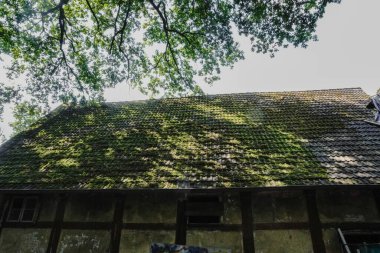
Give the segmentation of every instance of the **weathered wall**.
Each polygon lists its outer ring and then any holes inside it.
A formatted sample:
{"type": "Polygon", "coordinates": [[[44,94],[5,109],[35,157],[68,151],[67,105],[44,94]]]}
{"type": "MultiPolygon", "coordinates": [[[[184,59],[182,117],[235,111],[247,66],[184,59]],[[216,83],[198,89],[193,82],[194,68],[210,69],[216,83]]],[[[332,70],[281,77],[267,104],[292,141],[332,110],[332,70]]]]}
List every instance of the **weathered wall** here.
{"type": "Polygon", "coordinates": [[[60,240],[58,246],[57,252],[62,253],[103,253],[108,252],[110,243],[110,237],[111,235],[109,231],[97,230],[70,230],[64,229],[61,233],[60,240]]]}
{"type": "Polygon", "coordinates": [[[233,232],[211,231],[191,230],[187,232],[187,244],[193,246],[199,246],[209,248],[230,249],[234,253],[242,253],[243,251],[242,236],[241,232],[233,232]]]}
{"type": "Polygon", "coordinates": [[[177,201],[178,195],[173,193],[161,194],[152,192],[151,194],[142,193],[132,194],[128,194],[125,199],[123,222],[128,223],[176,223],[177,201]]]}
{"type": "Polygon", "coordinates": [[[262,193],[253,196],[253,213],[255,223],[297,222],[307,222],[308,219],[305,198],[302,191],[295,191],[293,192],[262,193]]]}
{"type": "MultiPolygon", "coordinates": [[[[295,191],[293,192],[271,192],[256,194],[253,197],[252,206],[253,204],[253,215],[254,223],[260,224],[261,223],[301,222],[307,222],[308,220],[305,197],[302,191],[295,191]]],[[[264,230],[260,231],[255,231],[254,236],[256,253],[283,253],[287,252],[298,253],[304,253],[313,252],[312,248],[310,234],[308,230],[264,230]]]]}
{"type": "MultiPolygon", "coordinates": [[[[130,194],[126,196],[124,209],[123,222],[128,223],[176,223],[177,203],[177,199],[181,197],[179,194],[172,193],[160,194],[156,193],[148,194],[130,194]]],[[[239,196],[235,194],[226,194],[221,197],[224,204],[224,214],[221,220],[221,223],[228,224],[241,224],[241,213],[239,196]]]]}
{"type": "Polygon", "coordinates": [[[78,195],[74,195],[69,198],[66,205],[65,213],[64,217],[64,221],[69,221],[92,222],[101,222],[112,221],[114,212],[115,198],[111,196],[103,194],[80,194],[78,195]]]}
{"type": "Polygon", "coordinates": [[[230,194],[226,193],[223,197],[222,199],[224,204],[224,214],[222,217],[221,223],[228,224],[241,224],[242,220],[241,219],[241,214],[240,199],[238,194],[230,194]]]}
{"type": "Polygon", "coordinates": [[[0,252],[9,253],[45,253],[47,247],[51,229],[37,229],[33,228],[29,229],[9,228],[3,228],[1,232],[0,243],[0,252]]]}
{"type": "Polygon", "coordinates": [[[338,238],[338,234],[336,229],[324,229],[323,232],[323,238],[326,249],[326,253],[335,253],[340,252],[341,246],[338,238]]]}
{"type": "MultiPolygon", "coordinates": [[[[177,200],[186,196],[182,194],[151,192],[134,194],[130,193],[126,194],[123,215],[123,223],[162,224],[172,225],[174,230],[151,230],[123,229],[120,242],[120,253],[149,253],[151,243],[175,243],[174,225],[176,221],[177,207],[177,200]]],[[[335,222],[380,222],[379,214],[372,191],[349,191],[329,190],[327,191],[317,191],[317,201],[320,217],[322,223],[335,222]]],[[[275,223],[308,222],[306,200],[302,191],[296,191],[289,193],[285,192],[253,194],[253,216],[255,224],[266,223],[275,223]]],[[[114,215],[116,199],[113,195],[91,194],[69,196],[64,216],[64,222],[111,222],[114,215]]],[[[312,247],[310,233],[308,229],[296,229],[290,230],[283,229],[279,230],[258,230],[254,231],[256,253],[280,253],[284,252],[301,253],[312,252],[312,247]]],[[[2,228],[0,238],[0,252],[19,253],[37,253],[46,251],[51,229],[42,229],[2,228]]],[[[104,230],[63,229],[58,247],[58,253],[105,252],[109,249],[111,232],[104,230]]],[[[187,245],[229,249],[234,253],[242,253],[242,232],[233,232],[188,228],[186,237],[187,245]]],[[[224,214],[220,222],[227,225],[241,224],[241,210],[239,194],[226,193],[221,195],[224,206],[224,214]]],[[[57,205],[57,195],[41,195],[41,207],[37,222],[44,222],[53,221],[57,205]]],[[[340,246],[336,229],[323,229],[323,239],[328,253],[340,252],[340,246]]]]}
{"type": "Polygon", "coordinates": [[[321,222],[380,222],[379,214],[374,199],[373,195],[371,191],[346,191],[330,190],[328,191],[321,191],[317,192],[317,203],[320,215],[321,222]]]}
{"type": "Polygon", "coordinates": [[[58,200],[56,195],[51,195],[45,194],[47,195],[41,195],[40,197],[41,201],[40,204],[40,211],[38,217],[38,221],[52,221],[54,220],[56,211],[57,205],[58,200]]]}
{"type": "MultiPolygon", "coordinates": [[[[379,222],[380,220],[379,211],[376,205],[372,191],[359,190],[361,191],[356,190],[346,191],[334,190],[322,191],[317,191],[317,203],[320,219],[322,223],[335,222],[379,222]]],[[[326,248],[326,253],[332,253],[341,252],[340,242],[338,236],[337,229],[323,229],[323,238],[326,248]]]]}
{"type": "Polygon", "coordinates": [[[147,230],[143,231],[133,230],[123,230],[122,232],[120,244],[120,253],[150,253],[151,243],[175,243],[175,231],[153,231],[147,230]]]}
{"type": "Polygon", "coordinates": [[[310,234],[308,230],[267,230],[265,231],[255,231],[255,245],[256,253],[313,253],[310,234]]]}

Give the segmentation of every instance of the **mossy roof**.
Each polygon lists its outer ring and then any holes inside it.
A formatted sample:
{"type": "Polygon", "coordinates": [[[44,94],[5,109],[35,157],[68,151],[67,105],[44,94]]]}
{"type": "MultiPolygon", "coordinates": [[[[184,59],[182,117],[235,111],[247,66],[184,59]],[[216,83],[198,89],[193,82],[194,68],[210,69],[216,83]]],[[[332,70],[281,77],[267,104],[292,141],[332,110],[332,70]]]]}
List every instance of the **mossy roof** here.
{"type": "Polygon", "coordinates": [[[366,106],[369,96],[357,88],[293,92],[252,93],[176,98],[119,103],[107,103],[96,106],[74,107],[61,107],[29,130],[16,136],[0,148],[0,189],[115,189],[138,188],[214,188],[301,185],[340,184],[378,184],[380,180],[380,128],[362,121],[373,116],[366,106]]]}

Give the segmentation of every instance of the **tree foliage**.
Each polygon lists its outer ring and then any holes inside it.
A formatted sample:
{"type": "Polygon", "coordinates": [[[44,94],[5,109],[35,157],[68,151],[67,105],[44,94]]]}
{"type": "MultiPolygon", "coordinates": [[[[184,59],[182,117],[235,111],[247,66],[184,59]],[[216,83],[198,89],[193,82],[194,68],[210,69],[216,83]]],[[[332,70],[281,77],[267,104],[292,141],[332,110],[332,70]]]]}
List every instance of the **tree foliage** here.
{"type": "MultiPolygon", "coordinates": [[[[9,56],[12,61],[7,74],[11,79],[24,74],[27,83],[14,88],[5,95],[0,94],[0,104],[13,97],[21,90],[39,102],[46,103],[47,101],[76,102],[87,99],[100,98],[104,89],[126,81],[133,87],[147,93],[164,92],[169,95],[175,95],[191,92],[200,92],[200,88],[194,81],[196,77],[203,77],[208,84],[216,80],[222,66],[231,66],[244,57],[234,37],[234,33],[250,37],[252,44],[252,51],[273,54],[280,48],[290,45],[306,47],[308,41],[316,39],[315,30],[318,19],[322,17],[327,4],[337,0],[145,0],[3,0],[0,3],[0,54],[9,56]]],[[[1,85],[0,89],[12,89],[1,85]]]]}
{"type": "Polygon", "coordinates": [[[18,103],[15,108],[14,111],[14,121],[10,124],[12,127],[14,132],[13,135],[28,129],[30,125],[31,125],[37,121],[44,113],[44,112],[41,107],[39,107],[36,103],[32,103],[24,101],[25,102],[18,103]]]}

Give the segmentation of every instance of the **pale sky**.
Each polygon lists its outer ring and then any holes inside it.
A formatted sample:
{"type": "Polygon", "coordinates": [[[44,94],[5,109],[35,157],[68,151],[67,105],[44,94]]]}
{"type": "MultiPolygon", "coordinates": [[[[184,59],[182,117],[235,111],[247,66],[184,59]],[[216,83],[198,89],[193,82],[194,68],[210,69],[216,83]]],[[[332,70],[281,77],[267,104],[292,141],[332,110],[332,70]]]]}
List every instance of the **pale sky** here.
{"type": "MultiPolygon", "coordinates": [[[[250,52],[249,39],[239,39],[242,48],[245,52],[245,60],[238,62],[232,70],[228,68],[222,70],[221,79],[211,87],[205,84],[200,84],[206,94],[230,93],[264,91],[274,91],[307,90],[354,87],[360,87],[370,95],[375,94],[376,90],[380,88],[380,17],[378,13],[380,9],[380,0],[342,0],[341,4],[328,4],[325,15],[318,23],[317,32],[320,41],[310,43],[308,49],[296,48],[289,48],[280,50],[273,59],[267,55],[260,55],[250,52]]],[[[106,90],[105,95],[107,101],[121,101],[147,99],[147,97],[135,90],[131,89],[124,83],[113,89],[106,90]]],[[[0,126],[8,137],[12,130],[8,125],[12,120],[9,108],[5,113],[3,122],[0,126]]],[[[2,74],[0,72],[0,83],[2,74]]]]}

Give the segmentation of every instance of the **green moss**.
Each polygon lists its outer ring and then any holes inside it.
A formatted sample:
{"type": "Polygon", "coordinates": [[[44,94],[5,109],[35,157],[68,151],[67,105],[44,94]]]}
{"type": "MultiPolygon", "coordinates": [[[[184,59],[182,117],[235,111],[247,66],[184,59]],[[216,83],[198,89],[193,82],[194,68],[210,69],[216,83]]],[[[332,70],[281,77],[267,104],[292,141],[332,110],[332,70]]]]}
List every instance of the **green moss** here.
{"type": "Polygon", "coordinates": [[[314,98],[281,96],[269,93],[262,94],[188,98],[155,100],[143,102],[112,104],[89,107],[67,108],[48,120],[16,144],[10,147],[0,158],[0,183],[43,183],[44,187],[57,188],[65,187],[76,188],[110,188],[153,187],[171,188],[182,187],[222,187],[292,185],[314,180],[328,180],[328,174],[307,146],[308,142],[337,129],[346,129],[345,118],[353,116],[341,113],[339,117],[324,110],[317,110],[311,105],[314,98]]]}

